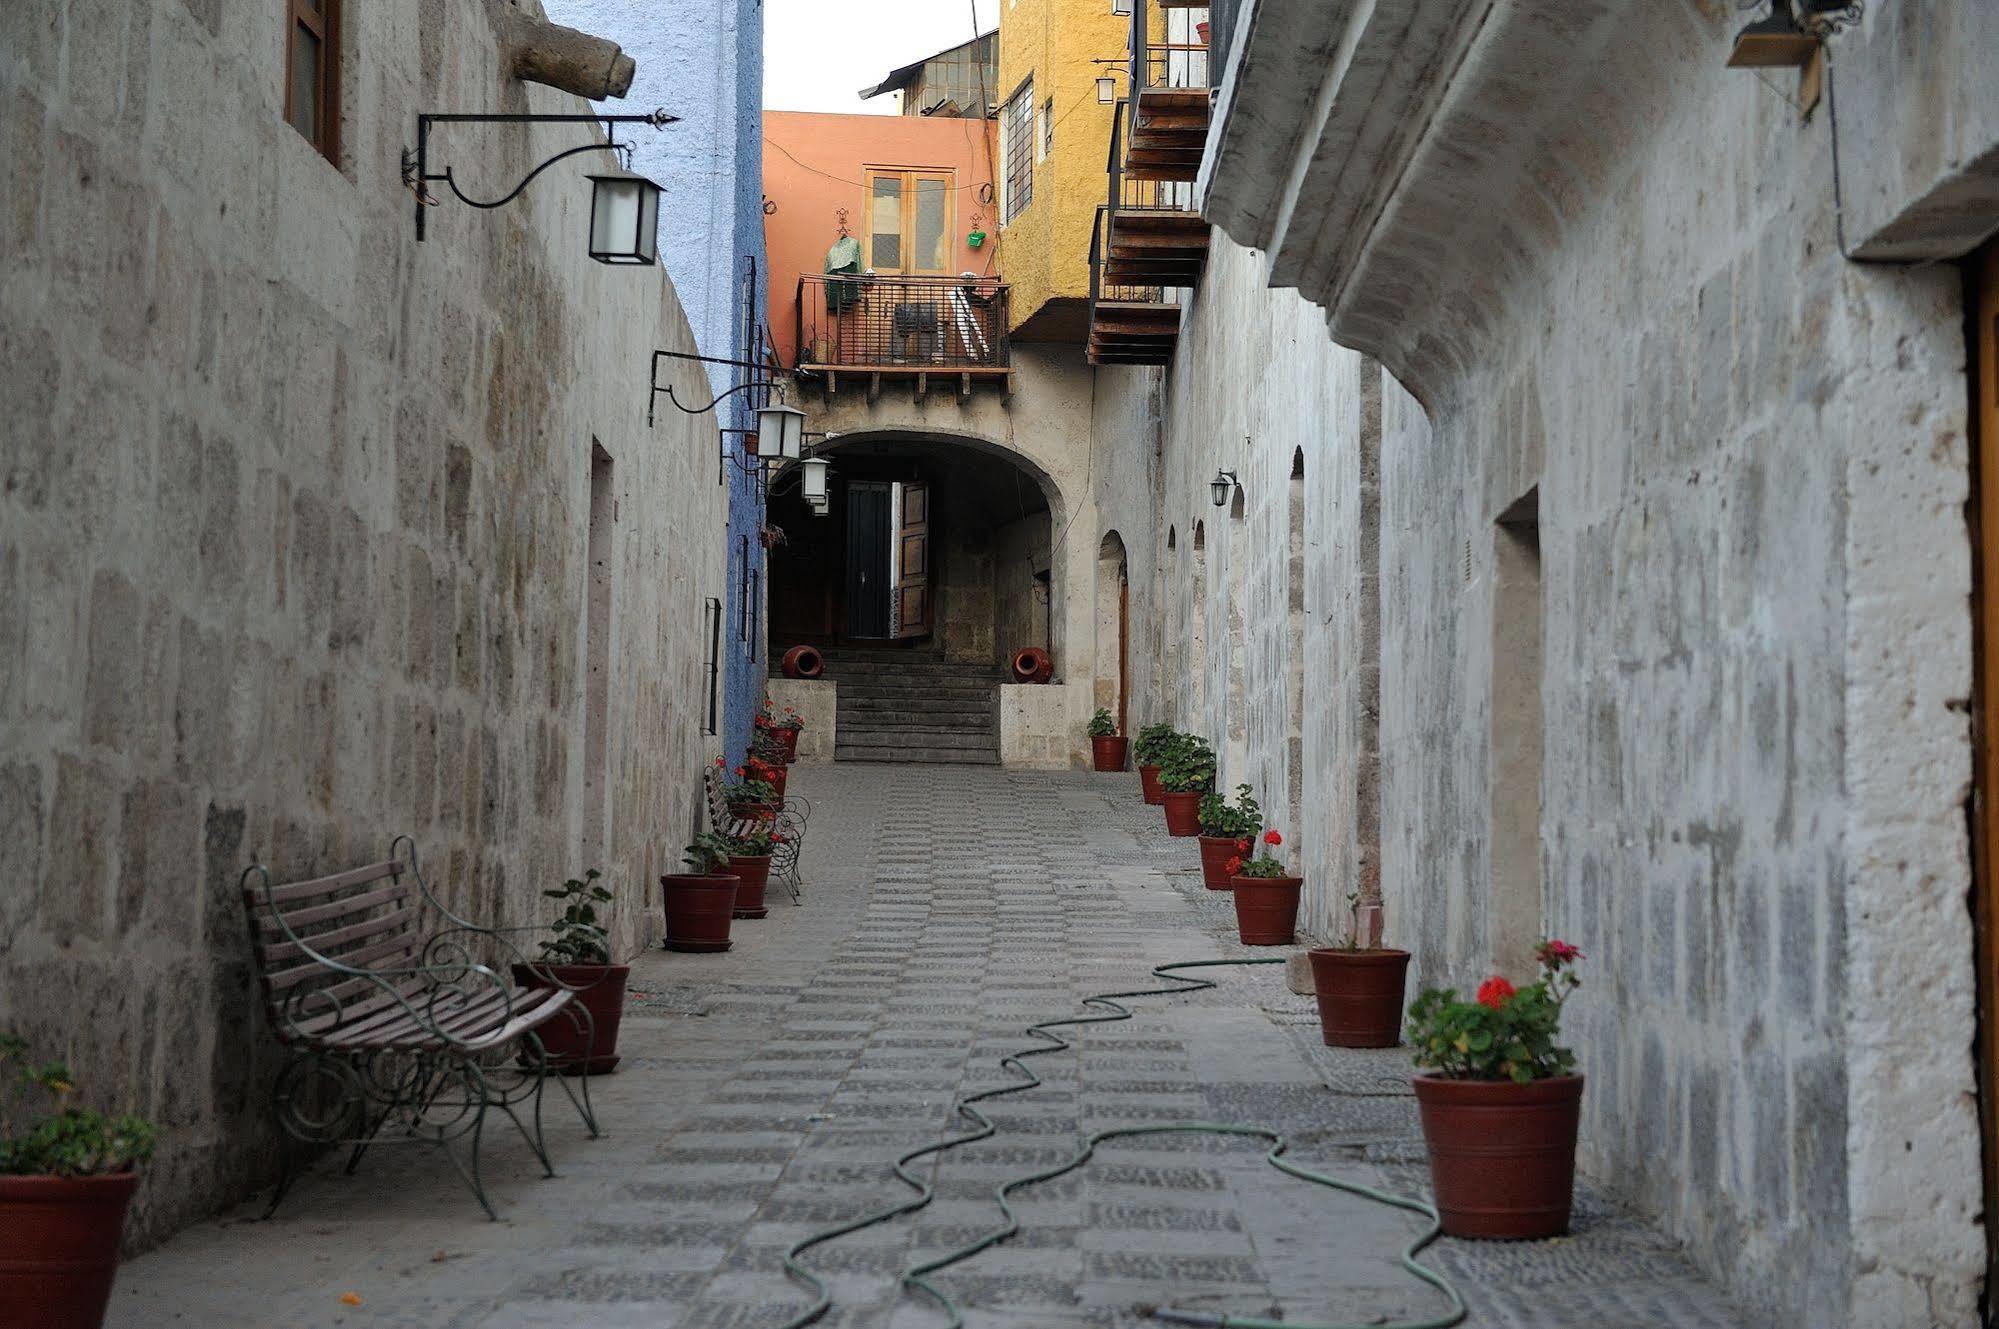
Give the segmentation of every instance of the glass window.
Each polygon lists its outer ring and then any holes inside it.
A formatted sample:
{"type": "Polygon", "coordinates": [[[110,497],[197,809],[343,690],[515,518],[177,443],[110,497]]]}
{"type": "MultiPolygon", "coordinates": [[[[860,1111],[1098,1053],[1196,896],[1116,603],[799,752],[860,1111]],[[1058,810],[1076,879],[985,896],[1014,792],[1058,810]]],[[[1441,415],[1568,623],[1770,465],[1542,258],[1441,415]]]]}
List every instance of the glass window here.
{"type": "Polygon", "coordinates": [[[329,160],[337,160],[338,26],[339,0],[287,0],[285,118],[329,160]]]}
{"type": "Polygon", "coordinates": [[[1002,112],[1002,136],[1003,177],[1002,222],[1010,222],[1026,209],[1032,199],[1033,181],[1033,151],[1035,107],[1032,76],[1008,101],[1002,112]]]}
{"type": "Polygon", "coordinates": [[[930,274],[950,272],[954,250],[952,238],[955,175],[948,171],[868,171],[869,240],[866,266],[877,273],[930,274]]]}
{"type": "Polygon", "coordinates": [[[949,229],[949,183],[946,178],[923,175],[914,181],[913,255],[916,271],[943,272],[949,269],[951,252],[949,229]]]}
{"type": "Polygon", "coordinates": [[[871,182],[869,209],[870,252],[868,266],[877,271],[901,271],[903,267],[903,179],[900,174],[875,176],[871,182]]]}

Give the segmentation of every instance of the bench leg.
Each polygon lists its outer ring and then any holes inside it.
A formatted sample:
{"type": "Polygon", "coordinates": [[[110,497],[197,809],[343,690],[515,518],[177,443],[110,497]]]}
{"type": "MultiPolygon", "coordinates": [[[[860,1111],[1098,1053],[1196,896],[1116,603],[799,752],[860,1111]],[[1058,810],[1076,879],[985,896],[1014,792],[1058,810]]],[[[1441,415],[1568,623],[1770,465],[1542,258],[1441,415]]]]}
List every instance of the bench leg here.
{"type": "MultiPolygon", "coordinates": [[[[601,1132],[590,1097],[590,1074],[557,1075],[558,1082],[585,1124],[591,1138],[601,1138],[601,1132]]],[[[585,1060],[586,1067],[595,1049],[594,1015],[579,1005],[572,1005],[568,1012],[583,1022],[587,1052],[585,1060]]],[[[539,1124],[540,1102],[537,1096],[536,1113],[539,1124]]]]}
{"type": "Polygon", "coordinates": [[[473,1113],[471,1126],[464,1136],[468,1144],[467,1159],[461,1160],[446,1138],[440,1136],[439,1143],[447,1157],[471,1190],[490,1220],[498,1221],[499,1217],[484,1191],[480,1169],[480,1153],[486,1109],[493,1100],[484,1073],[473,1060],[460,1062],[461,1076],[467,1092],[467,1110],[473,1113]]]}
{"type": "Polygon", "coordinates": [[[497,1103],[514,1124],[542,1164],[545,1177],[555,1177],[555,1173],[546,1148],[543,1132],[541,1106],[544,1087],[550,1071],[549,1059],[544,1043],[534,1031],[530,1030],[522,1038],[533,1059],[533,1126],[532,1131],[515,1110],[513,1097],[502,1096],[497,1103]]]}

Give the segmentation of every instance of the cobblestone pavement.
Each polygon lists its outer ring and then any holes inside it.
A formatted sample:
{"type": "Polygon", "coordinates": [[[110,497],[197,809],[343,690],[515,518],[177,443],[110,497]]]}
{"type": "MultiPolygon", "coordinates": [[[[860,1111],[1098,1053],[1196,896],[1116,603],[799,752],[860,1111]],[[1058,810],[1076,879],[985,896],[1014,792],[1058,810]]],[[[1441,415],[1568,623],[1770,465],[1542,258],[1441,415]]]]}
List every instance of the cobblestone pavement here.
{"type": "MultiPolygon", "coordinates": [[[[795,773],[794,789],[816,803],[807,850],[808,902],[738,926],[735,950],[715,957],[655,953],[636,961],[618,1074],[595,1081],[606,1138],[590,1142],[560,1100],[549,1111],[558,1178],[545,1181],[512,1131],[490,1131],[486,1175],[504,1222],[488,1223],[436,1151],[376,1152],[354,1179],[322,1164],[269,1223],[250,1205],[190,1231],[121,1270],[112,1326],[418,1326],[455,1329],[771,1329],[808,1302],[779,1261],[799,1236],[906,1197],[889,1161],[951,1129],[954,1096],[1005,1079],[996,1064],[1030,1022],[1071,1013],[1089,992],[1145,986],[1153,963],[1256,953],[1235,943],[1226,897],[1203,891],[1191,842],[1170,839],[1129,778],[922,767],[846,767],[795,773]]],[[[1323,1049],[1309,1004],[1267,967],[1224,971],[1216,991],[1135,1001],[1138,1019],[1079,1032],[1076,1050],[1032,1059],[1045,1087],[993,1103],[997,1137],[922,1163],[939,1194],[931,1208],[807,1253],[837,1298],[825,1325],[921,1329],[946,1323],[932,1304],[898,1292],[898,1272],[994,1226],[993,1185],[1068,1156],[1082,1132],[1116,1124],[1208,1119],[1262,1124],[1290,1133],[1302,1164],[1405,1193],[1428,1193],[1404,1054],[1323,1049]]],[[[969,1329],[1148,1326],[1157,1305],[1369,1324],[1438,1312],[1443,1300],[1395,1267],[1413,1219],[1277,1175],[1252,1141],[1175,1137],[1108,1144],[1086,1170],[1031,1190],[1018,1203],[1024,1232],[937,1279],[968,1308],[969,1329]]],[[[1571,1238],[1534,1244],[1439,1243],[1429,1257],[1464,1288],[1476,1326],[1731,1326],[1752,1323],[1693,1273],[1674,1245],[1584,1190],[1571,1238]]]]}

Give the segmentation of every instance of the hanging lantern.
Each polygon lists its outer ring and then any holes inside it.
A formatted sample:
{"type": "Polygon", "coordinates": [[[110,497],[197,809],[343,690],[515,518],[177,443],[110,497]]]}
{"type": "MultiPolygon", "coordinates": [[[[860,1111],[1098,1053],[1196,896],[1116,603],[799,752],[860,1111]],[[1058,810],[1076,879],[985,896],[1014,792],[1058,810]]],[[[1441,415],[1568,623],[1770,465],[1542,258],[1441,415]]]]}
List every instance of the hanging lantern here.
{"type": "Polygon", "coordinates": [[[814,457],[801,461],[801,494],[808,504],[822,508],[829,502],[828,483],[829,462],[822,458],[814,457]]]}
{"type": "Polygon", "coordinates": [[[1218,508],[1227,506],[1238,483],[1236,472],[1221,470],[1211,482],[1211,497],[1214,506],[1218,508]]]}
{"type": "Polygon", "coordinates": [[[658,207],[661,188],[648,178],[629,173],[589,177],[594,184],[589,239],[589,257],[609,265],[653,265],[656,261],[658,207]]]}
{"type": "Polygon", "coordinates": [[[758,412],[757,455],[765,459],[798,460],[802,455],[805,419],[803,412],[780,402],[765,406],[758,412]]]}

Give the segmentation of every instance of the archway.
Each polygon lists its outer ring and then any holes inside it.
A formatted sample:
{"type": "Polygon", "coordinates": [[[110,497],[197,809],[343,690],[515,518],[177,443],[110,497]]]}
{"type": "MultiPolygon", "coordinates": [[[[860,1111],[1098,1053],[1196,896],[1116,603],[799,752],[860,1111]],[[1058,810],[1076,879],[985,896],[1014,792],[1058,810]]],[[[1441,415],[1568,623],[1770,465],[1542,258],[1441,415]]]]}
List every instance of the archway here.
{"type": "Polygon", "coordinates": [[[1096,588],[1096,637],[1095,706],[1113,711],[1120,733],[1127,733],[1129,685],[1129,573],[1126,549],[1120,534],[1114,530],[1103,535],[1098,552],[1096,588]]]}
{"type": "Polygon", "coordinates": [[[1226,593],[1225,616],[1226,642],[1224,692],[1224,788],[1250,781],[1249,762],[1246,572],[1249,554],[1244,487],[1239,483],[1235,486],[1224,548],[1226,593]]]}
{"type": "Polygon", "coordinates": [[[1205,523],[1197,519],[1192,536],[1191,573],[1191,620],[1187,634],[1187,679],[1186,690],[1189,718],[1185,726],[1195,732],[1204,730],[1208,722],[1206,711],[1207,683],[1207,659],[1205,647],[1207,604],[1207,563],[1205,523]]]}
{"type": "Polygon", "coordinates": [[[1305,461],[1301,447],[1294,451],[1289,484],[1287,587],[1286,679],[1287,733],[1285,758],[1289,803],[1290,825],[1302,832],[1304,825],[1302,817],[1306,595],[1305,551],[1306,531],[1305,461]]]}

